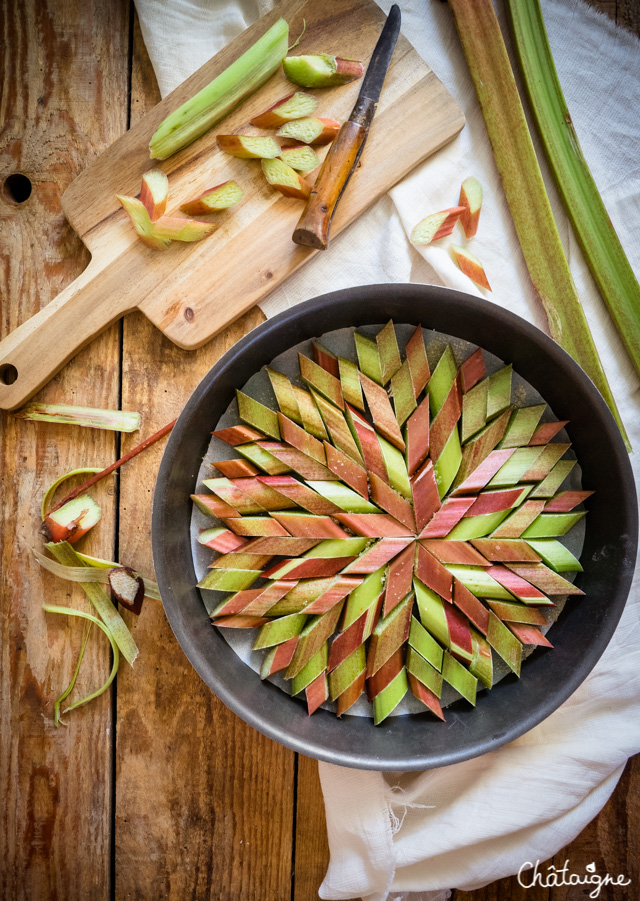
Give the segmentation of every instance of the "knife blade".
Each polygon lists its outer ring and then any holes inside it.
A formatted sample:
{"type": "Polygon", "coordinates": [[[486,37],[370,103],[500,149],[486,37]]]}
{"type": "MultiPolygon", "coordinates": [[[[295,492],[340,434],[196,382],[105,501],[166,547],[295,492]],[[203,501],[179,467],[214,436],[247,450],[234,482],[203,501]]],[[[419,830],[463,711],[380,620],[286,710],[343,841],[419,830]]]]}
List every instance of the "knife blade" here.
{"type": "Polygon", "coordinates": [[[334,212],[352,173],[355,169],[363,149],[400,31],[401,13],[398,4],[393,4],[372,55],[357,99],[349,118],[342,126],[331,146],[292,237],[294,243],[319,249],[328,249],[331,222],[334,212]]]}

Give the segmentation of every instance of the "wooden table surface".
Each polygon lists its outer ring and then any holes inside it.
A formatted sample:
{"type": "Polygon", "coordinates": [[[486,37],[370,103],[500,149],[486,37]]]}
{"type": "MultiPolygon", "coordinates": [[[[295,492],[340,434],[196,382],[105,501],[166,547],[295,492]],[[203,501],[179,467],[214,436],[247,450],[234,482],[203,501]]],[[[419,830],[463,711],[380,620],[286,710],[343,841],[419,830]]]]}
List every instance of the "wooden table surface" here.
{"type": "MultiPolygon", "coordinates": [[[[91,343],[36,397],[41,401],[140,410],[143,429],[134,436],[20,421],[4,413],[0,432],[2,633],[0,725],[0,899],[216,899],[237,901],[305,901],[315,898],[329,859],[317,764],[266,739],[229,712],[199,680],[172,635],[160,603],[147,599],[140,619],[124,614],[141,651],[134,670],[121,663],[116,684],[96,701],[69,714],[66,727],[53,728],[53,704],[71,674],[83,634],[78,622],[42,612],[42,602],[84,608],[82,590],[40,570],[29,549],[38,545],[39,507],[44,488],[59,475],[78,466],[105,466],[176,416],[201,378],[227,349],[265,317],[255,309],[197,352],[183,352],[171,344],[140,314],[130,315],[91,343]]],[[[1,337],[7,334],[58,294],[87,264],[87,253],[61,214],[60,194],[84,167],[160,99],[130,0],[6,0],[0,7],[3,70],[0,91],[0,177],[1,337]],[[22,172],[31,182],[31,195],[21,203],[20,185],[5,179],[22,172]]],[[[150,510],[162,443],[139,457],[94,490],[103,510],[102,523],[83,541],[84,552],[121,561],[151,576],[150,510]]],[[[611,801],[579,837],[556,856],[557,866],[570,859],[574,873],[595,860],[599,872],[623,873],[633,880],[629,889],[604,889],[600,897],[624,901],[639,894],[640,757],[630,761],[611,801]]],[[[455,892],[455,901],[571,901],[585,896],[581,887],[522,890],[514,878],[471,893],[455,892]]],[[[92,632],[77,689],[84,694],[105,680],[110,664],[104,636],[92,632]]],[[[594,4],[639,34],[640,12],[635,0],[604,0],[594,4]]]]}

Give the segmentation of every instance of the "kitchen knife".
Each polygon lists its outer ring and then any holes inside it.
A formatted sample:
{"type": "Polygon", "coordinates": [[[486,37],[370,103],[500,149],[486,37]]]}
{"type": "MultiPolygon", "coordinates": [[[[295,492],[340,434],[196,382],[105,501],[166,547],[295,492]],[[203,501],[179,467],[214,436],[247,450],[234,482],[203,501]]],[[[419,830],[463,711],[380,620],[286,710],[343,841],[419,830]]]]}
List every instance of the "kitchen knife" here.
{"type": "Polygon", "coordinates": [[[348,120],[343,124],[326,157],[301,217],[292,236],[294,243],[319,249],[327,249],[332,216],[362,152],[399,34],[401,21],[401,13],[398,4],[393,4],[370,60],[357,101],[348,120]]]}

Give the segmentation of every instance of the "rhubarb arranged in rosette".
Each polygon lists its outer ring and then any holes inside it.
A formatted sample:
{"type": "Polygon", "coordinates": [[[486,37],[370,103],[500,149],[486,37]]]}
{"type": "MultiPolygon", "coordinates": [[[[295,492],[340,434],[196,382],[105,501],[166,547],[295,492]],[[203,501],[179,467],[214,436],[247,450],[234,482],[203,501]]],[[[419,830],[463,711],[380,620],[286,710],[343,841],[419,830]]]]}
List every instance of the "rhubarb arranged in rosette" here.
{"type": "Polygon", "coordinates": [[[242,391],[237,392],[238,423],[212,433],[234,449],[229,459],[217,461],[203,493],[192,495],[196,507],[219,522],[200,532],[198,541],[217,553],[198,587],[226,593],[210,615],[220,629],[255,629],[254,650],[263,650],[262,679],[279,673],[289,680],[292,694],[305,694],[309,712],[332,700],[340,717],[363,696],[371,702],[375,724],[381,723],[410,692],[424,708],[443,720],[441,697],[445,683],[473,705],[479,685],[491,689],[498,660],[519,677],[524,649],[553,646],[544,634],[560,598],[583,593],[563,574],[580,571],[580,562],[560,539],[585,516],[584,504],[591,492],[562,487],[577,461],[566,456],[570,446],[557,435],[568,423],[551,420],[545,404],[519,405],[510,365],[487,371],[480,348],[460,362],[451,344],[426,347],[422,327],[414,329],[402,353],[391,321],[374,338],[355,332],[352,359],[339,357],[315,341],[312,358],[299,353],[298,379],[273,369],[267,371],[275,402],[271,408],[242,391]]]}

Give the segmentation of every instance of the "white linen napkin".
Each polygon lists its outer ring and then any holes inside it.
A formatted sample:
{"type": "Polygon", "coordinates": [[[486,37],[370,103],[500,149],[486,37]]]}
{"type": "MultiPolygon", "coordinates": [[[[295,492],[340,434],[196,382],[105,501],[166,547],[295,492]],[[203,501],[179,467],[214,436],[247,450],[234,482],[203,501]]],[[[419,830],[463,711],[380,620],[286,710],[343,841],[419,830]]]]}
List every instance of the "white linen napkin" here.
{"type": "MultiPolygon", "coordinates": [[[[544,861],[570,842],[601,809],[616,785],[627,757],[640,752],[640,681],[635,638],[640,627],[640,588],[637,574],[621,624],[599,664],[578,691],[555,714],[512,744],[474,760],[428,772],[398,777],[319,764],[332,860],[319,897],[371,901],[445,901],[450,887],[471,890],[518,871],[525,862],[544,861]]],[[[530,282],[506,204],[480,112],[449,8],[444,3],[401,0],[403,31],[462,107],[468,124],[454,141],[420,166],[333,241],[329,251],[312,259],[260,304],[267,316],[328,290],[368,283],[406,281],[441,284],[480,295],[481,291],[456,269],[445,250],[449,241],[465,242],[455,235],[438,245],[416,250],[406,237],[424,215],[456,204],[461,180],[473,174],[483,183],[485,197],[479,231],[470,248],[483,262],[494,292],[484,296],[548,331],[543,311],[530,282]]],[[[640,43],[579,0],[542,0],[543,13],[561,84],[585,155],[634,270],[640,271],[640,163],[638,157],[640,90],[640,43]]],[[[136,0],[142,30],[163,96],[274,4],[269,0],[136,0]]],[[[635,453],[632,457],[636,480],[640,482],[640,445],[639,384],[587,268],[543,161],[543,172],[577,287],[635,453]]],[[[379,0],[386,12],[391,0],[379,0]]]]}

